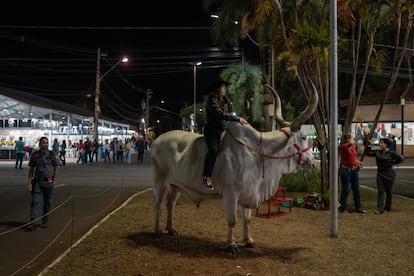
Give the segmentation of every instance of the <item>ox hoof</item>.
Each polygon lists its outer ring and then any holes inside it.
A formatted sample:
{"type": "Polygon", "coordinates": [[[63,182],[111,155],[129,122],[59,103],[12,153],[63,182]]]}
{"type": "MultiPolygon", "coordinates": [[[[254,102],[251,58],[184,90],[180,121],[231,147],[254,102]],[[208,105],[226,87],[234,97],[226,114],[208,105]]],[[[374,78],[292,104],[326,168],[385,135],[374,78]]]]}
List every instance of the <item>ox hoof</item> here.
{"type": "Polygon", "coordinates": [[[177,236],[178,234],[178,232],[174,230],[169,230],[167,233],[167,235],[172,236],[177,236]]]}
{"type": "Polygon", "coordinates": [[[234,245],[227,245],[224,249],[225,252],[227,252],[235,254],[240,252],[240,251],[237,245],[233,244],[234,245]]]}
{"type": "Polygon", "coordinates": [[[249,242],[245,244],[245,247],[248,248],[256,248],[256,243],[254,242],[249,242]]]}

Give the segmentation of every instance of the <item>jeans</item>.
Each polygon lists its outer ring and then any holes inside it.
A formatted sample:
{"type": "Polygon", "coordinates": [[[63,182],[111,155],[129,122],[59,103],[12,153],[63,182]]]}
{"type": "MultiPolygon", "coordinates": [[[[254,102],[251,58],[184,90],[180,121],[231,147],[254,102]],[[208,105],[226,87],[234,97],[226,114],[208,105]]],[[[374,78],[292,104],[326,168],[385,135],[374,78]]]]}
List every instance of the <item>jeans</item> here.
{"type": "Polygon", "coordinates": [[[48,223],[48,214],[51,208],[52,200],[52,196],[54,187],[53,183],[45,181],[40,181],[42,182],[37,182],[33,184],[32,189],[32,197],[30,215],[31,222],[32,221],[39,217],[39,210],[41,201],[41,197],[43,194],[43,212],[42,223],[48,223]]]}
{"type": "Polygon", "coordinates": [[[19,165],[19,168],[22,168],[22,165],[23,159],[25,155],[25,153],[16,153],[16,162],[15,166],[16,170],[19,165]]]}
{"type": "Polygon", "coordinates": [[[378,196],[377,203],[377,207],[378,211],[391,210],[392,204],[392,190],[395,178],[396,178],[396,174],[394,170],[388,170],[390,171],[378,172],[377,173],[377,184],[378,196]],[[384,205],[384,192],[386,195],[385,207],[384,205]]]}
{"type": "Polygon", "coordinates": [[[348,168],[340,167],[339,170],[339,175],[341,179],[342,189],[340,198],[341,210],[342,211],[346,210],[347,208],[346,204],[347,202],[347,198],[350,186],[351,184],[352,189],[355,207],[356,210],[361,208],[360,194],[359,183],[359,169],[355,169],[353,170],[348,168]]]}
{"type": "Polygon", "coordinates": [[[126,161],[128,164],[131,163],[131,150],[127,149],[125,153],[126,159],[126,161]]]}
{"type": "Polygon", "coordinates": [[[143,163],[144,153],[144,149],[139,149],[138,152],[138,163],[143,163]]]}
{"type": "Polygon", "coordinates": [[[204,131],[205,139],[208,149],[205,159],[203,171],[203,176],[211,177],[217,157],[219,152],[221,135],[223,131],[219,129],[206,125],[204,131]]]}
{"type": "Polygon", "coordinates": [[[110,159],[110,152],[107,150],[105,150],[104,155],[105,161],[106,163],[108,159],[108,162],[112,161],[110,159]]]}

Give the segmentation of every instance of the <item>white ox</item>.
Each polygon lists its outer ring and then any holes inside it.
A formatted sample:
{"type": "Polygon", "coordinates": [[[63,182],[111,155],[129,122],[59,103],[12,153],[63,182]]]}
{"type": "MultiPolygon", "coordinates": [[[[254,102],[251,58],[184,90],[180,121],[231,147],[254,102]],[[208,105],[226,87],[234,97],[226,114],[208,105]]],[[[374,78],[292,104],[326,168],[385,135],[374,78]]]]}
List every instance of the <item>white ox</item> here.
{"type": "Polygon", "coordinates": [[[262,202],[274,194],[278,186],[281,176],[294,171],[301,162],[312,162],[313,158],[308,146],[305,134],[300,130],[300,126],[312,115],[317,105],[317,95],[296,120],[291,124],[282,118],[279,98],[275,92],[276,98],[275,114],[278,124],[287,126],[278,131],[259,132],[249,125],[243,125],[237,122],[229,122],[222,138],[222,147],[215,164],[212,176],[213,190],[206,189],[202,182],[203,165],[207,149],[204,136],[198,134],[177,130],[165,133],[156,138],[151,148],[151,153],[153,168],[154,207],[155,217],[154,231],[159,234],[163,234],[160,227],[160,208],[165,195],[167,199],[167,224],[166,228],[169,234],[175,235],[173,219],[173,213],[175,205],[180,193],[186,194],[198,207],[201,201],[208,198],[222,197],[228,229],[225,250],[235,253],[239,251],[235,240],[234,229],[237,222],[237,207],[240,206],[243,225],[243,240],[246,247],[255,247],[256,245],[250,234],[249,224],[251,217],[251,209],[257,208],[262,202]]]}

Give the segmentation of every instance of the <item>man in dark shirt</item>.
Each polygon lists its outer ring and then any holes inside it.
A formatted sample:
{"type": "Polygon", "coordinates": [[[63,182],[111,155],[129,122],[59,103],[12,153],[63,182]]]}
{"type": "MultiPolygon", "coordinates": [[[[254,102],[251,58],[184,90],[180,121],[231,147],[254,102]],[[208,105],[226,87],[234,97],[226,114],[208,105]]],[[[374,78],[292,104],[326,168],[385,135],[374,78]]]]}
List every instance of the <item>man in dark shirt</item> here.
{"type": "Polygon", "coordinates": [[[43,194],[43,208],[42,223],[39,227],[45,228],[47,226],[52,200],[52,196],[58,170],[57,169],[59,162],[53,152],[48,149],[49,146],[48,137],[41,137],[39,144],[39,150],[34,152],[31,156],[29,163],[28,184],[27,188],[30,193],[31,191],[32,197],[30,215],[30,221],[33,223],[26,229],[29,231],[33,231],[38,225],[39,208],[40,208],[41,195],[43,194]]]}

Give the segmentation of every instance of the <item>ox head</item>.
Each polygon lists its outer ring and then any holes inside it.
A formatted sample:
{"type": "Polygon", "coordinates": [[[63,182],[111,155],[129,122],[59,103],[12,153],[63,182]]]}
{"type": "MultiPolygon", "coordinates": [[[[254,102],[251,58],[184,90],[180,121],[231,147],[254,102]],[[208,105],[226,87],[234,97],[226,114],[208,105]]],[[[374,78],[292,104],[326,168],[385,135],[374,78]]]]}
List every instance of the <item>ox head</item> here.
{"type": "Polygon", "coordinates": [[[295,161],[295,165],[298,165],[313,166],[313,162],[314,160],[313,155],[310,149],[308,144],[308,140],[306,134],[302,131],[295,131],[297,132],[293,132],[286,146],[288,149],[288,154],[293,157],[292,158],[294,163],[295,161]]]}

